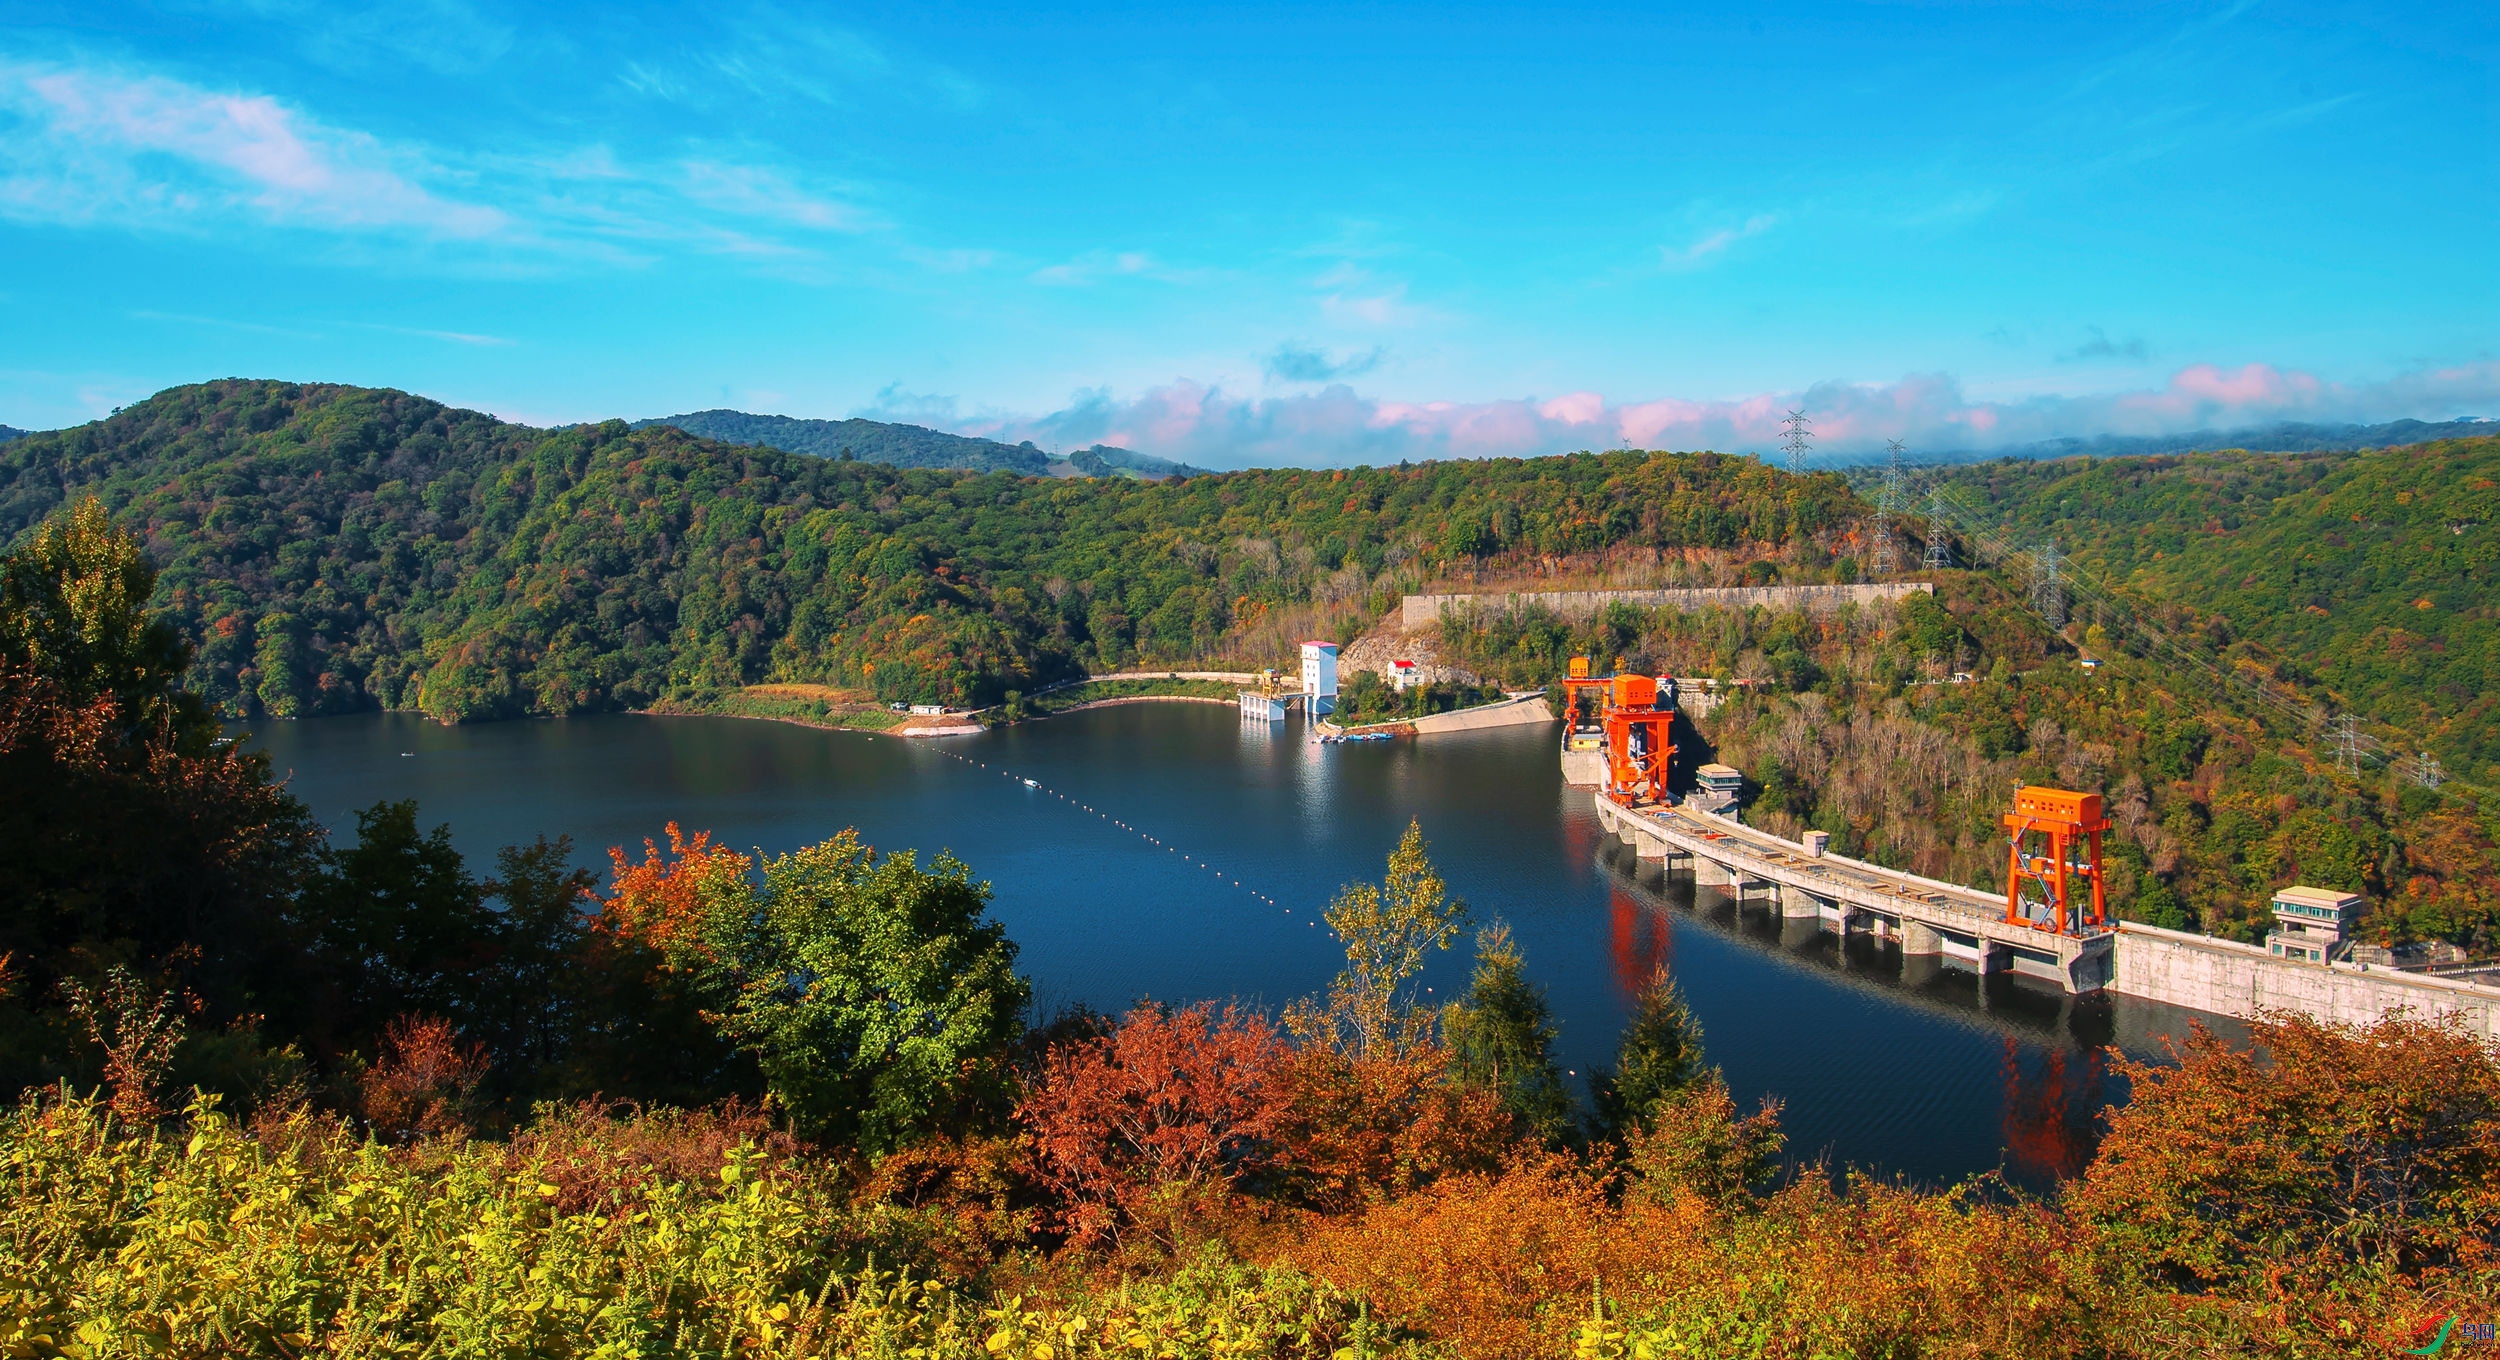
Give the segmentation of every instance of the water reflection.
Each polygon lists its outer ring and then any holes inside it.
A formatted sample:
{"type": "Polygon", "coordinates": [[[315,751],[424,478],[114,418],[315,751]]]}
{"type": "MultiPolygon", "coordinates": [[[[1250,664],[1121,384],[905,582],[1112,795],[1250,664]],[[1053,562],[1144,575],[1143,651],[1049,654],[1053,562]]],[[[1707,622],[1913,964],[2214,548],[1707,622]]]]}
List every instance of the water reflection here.
{"type": "MultiPolygon", "coordinates": [[[[2003,1173],[2015,1184],[2039,1190],[2080,1173],[2091,1162],[2103,1130],[2102,1112],[2126,1098],[2126,1083],[2114,1066],[2120,1054],[2160,1061],[2191,1024],[2204,1024],[2237,1039],[2246,1035],[2240,1024],[2110,993],[2070,996],[2051,983],[2007,972],[1985,976],[1937,955],[1904,956],[1896,942],[1857,932],[1843,937],[1812,918],[1784,919],[1774,900],[1740,900],[1724,887],[1696,887],[1687,872],[1670,873],[1612,837],[1601,837],[1590,852],[1613,886],[1609,913],[1610,953],[1619,987],[1670,957],[1677,921],[1687,921],[1749,948],[1756,956],[1947,1019],[1958,1026],[1990,1030],[1997,1038],[2003,1173]]],[[[1894,1060],[1879,1050],[1866,1055],[1880,1065],[1894,1060]]]]}
{"type": "Polygon", "coordinates": [[[2100,1135],[2099,1113],[2112,1103],[2110,1053],[2107,1047],[2028,1049],[2009,1036],[2003,1046],[2004,1134],[2010,1169],[2022,1180],[2066,1179],[2080,1173],[2091,1161],[2100,1135]]]}
{"type": "Polygon", "coordinates": [[[1645,910],[1620,888],[1611,894],[1609,906],[1610,944],[1609,955],[1617,988],[1627,1000],[1637,994],[1659,970],[1669,964],[1672,954],[1672,918],[1664,913],[1645,910]]]}

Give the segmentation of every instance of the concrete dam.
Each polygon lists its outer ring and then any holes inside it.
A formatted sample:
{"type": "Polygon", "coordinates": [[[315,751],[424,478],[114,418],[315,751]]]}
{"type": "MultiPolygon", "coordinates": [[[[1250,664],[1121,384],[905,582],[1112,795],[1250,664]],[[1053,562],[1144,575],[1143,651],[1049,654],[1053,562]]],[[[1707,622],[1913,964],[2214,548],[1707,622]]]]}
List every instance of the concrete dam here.
{"type": "Polygon", "coordinates": [[[2005,897],[1831,854],[1809,833],[1808,843],[1792,842],[1695,807],[1638,803],[1602,788],[1591,794],[1602,827],[1631,846],[1640,859],[1734,897],[1740,908],[1755,902],[1791,921],[1810,919],[1842,937],[1860,931],[1898,944],[1906,968],[1932,963],[2030,977],[2074,995],[2106,990],[2224,1016],[2247,1018],[2267,1010],[2294,1012],[2327,1022],[2365,1025],[2398,1008],[2426,1017],[2455,1016],[2475,1036],[2500,1040],[2500,988],[2354,963],[2286,958],[2262,947],[2128,922],[2061,933],[2008,919],[2005,897]]]}

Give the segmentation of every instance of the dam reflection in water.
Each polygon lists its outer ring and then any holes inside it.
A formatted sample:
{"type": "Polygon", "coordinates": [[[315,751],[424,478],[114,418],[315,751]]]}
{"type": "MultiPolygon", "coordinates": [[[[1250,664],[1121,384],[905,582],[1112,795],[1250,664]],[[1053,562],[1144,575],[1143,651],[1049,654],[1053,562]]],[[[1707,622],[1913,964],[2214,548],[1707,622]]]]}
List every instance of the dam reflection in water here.
{"type": "Polygon", "coordinates": [[[1613,885],[1608,908],[1611,970],[1615,985],[1628,996],[1661,966],[1671,970],[1679,923],[1751,947],[1763,959],[1818,976],[1824,983],[1867,989],[1894,1004],[1923,1009],[1959,1025],[1998,1032],[2003,1171],[2016,1183],[2037,1189],[2082,1172],[2098,1147],[2102,1112],[2125,1098],[2126,1083],[2116,1066],[2122,1055],[2159,1060],[2195,1020],[2239,1038],[2245,1027],[2228,1019],[2202,1016],[2112,993],[2071,996],[2043,982],[2006,972],[1984,977],[1931,956],[1905,959],[1897,942],[1858,932],[1844,937],[1812,919],[1784,919],[1775,900],[1739,901],[1727,888],[1695,886],[1688,873],[1671,873],[1613,837],[1601,837],[1593,855],[1613,885]]]}
{"type": "MultiPolygon", "coordinates": [[[[442,728],[405,714],[263,724],[252,736],[326,824],[353,832],[353,811],[384,798],[418,798],[423,823],[445,822],[475,870],[500,847],[542,833],[571,835],[577,862],[605,876],[607,846],[637,845],[672,819],[732,846],[781,853],[851,827],[879,848],[951,849],[995,887],[994,904],[1043,1003],[1120,1010],[1135,1002],[1235,998],[1270,1007],[1321,991],[1343,960],[1319,913],[1342,884],[1373,879],[1410,818],[1419,821],[1451,886],[1481,921],[1506,920],[1554,1008],[1563,1064],[1581,1078],[1610,1059],[1634,991],[1661,964],[1677,978],[1738,1101],[1780,1097],[1794,1154],[1938,1182],[1996,1169],[2038,1186],[2089,1158],[2098,1110],[2123,1094],[2111,1050],[2157,1056],[2161,1034],[2183,1034],[2191,1013],[2122,998],[2076,1002],[2013,980],[1922,967],[1906,977],[1884,945],[1799,931],[1642,866],[1599,827],[1588,793],[1561,785],[1550,728],[1511,729],[1424,741],[1318,747],[1297,724],[1243,723],[1231,706],[1160,703],[1106,708],[932,745],[750,721],[615,716],[442,728]]],[[[1427,967],[1425,1000],[1446,1001],[1466,987],[1471,959],[1462,944],[1427,967]]]]}

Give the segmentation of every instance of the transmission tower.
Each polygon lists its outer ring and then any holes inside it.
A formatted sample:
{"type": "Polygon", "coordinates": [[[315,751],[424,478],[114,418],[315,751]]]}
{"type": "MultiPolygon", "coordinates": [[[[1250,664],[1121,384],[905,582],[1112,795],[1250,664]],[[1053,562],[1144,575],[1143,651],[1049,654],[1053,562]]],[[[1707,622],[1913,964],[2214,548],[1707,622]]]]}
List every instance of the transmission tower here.
{"type": "Polygon", "coordinates": [[[2357,778],[2359,774],[2363,738],[2358,729],[2356,716],[2347,713],[2338,716],[2330,729],[2329,738],[2336,765],[2357,778]]]}
{"type": "Polygon", "coordinates": [[[1902,440],[1888,440],[1888,462],[1878,493],[1872,557],[1873,572],[1878,575],[1890,575],[1897,570],[1894,530],[1894,519],[1903,509],[1902,455],[1904,448],[1902,440]]]}
{"type": "Polygon", "coordinates": [[[1787,470],[1793,474],[1802,473],[1804,460],[1811,447],[1811,421],[1800,408],[1789,411],[1782,423],[1787,432],[1783,440],[1787,455],[1787,470]]]}
{"type": "Polygon", "coordinates": [[[2033,550],[2032,601],[2053,628],[2063,628],[2067,620],[2059,550],[2053,542],[2033,550]]]}
{"type": "Polygon", "coordinates": [[[1946,526],[1943,494],[1941,488],[1931,491],[1928,516],[1924,567],[1930,571],[1942,570],[1951,567],[1951,557],[1946,526]]]}
{"type": "Polygon", "coordinates": [[[2444,771],[2436,757],[2427,752],[2423,752],[2407,763],[2406,774],[2416,783],[2425,788],[2436,791],[2440,788],[2445,779],[2444,771]]]}

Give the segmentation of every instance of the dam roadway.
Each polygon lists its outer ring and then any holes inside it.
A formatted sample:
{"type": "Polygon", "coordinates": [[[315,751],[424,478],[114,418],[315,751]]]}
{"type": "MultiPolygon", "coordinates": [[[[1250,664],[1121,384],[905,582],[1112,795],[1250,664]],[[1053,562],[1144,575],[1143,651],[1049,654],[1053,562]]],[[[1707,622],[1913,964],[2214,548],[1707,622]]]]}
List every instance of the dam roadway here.
{"type": "Polygon", "coordinates": [[[1732,820],[1685,807],[1633,804],[1601,790],[1593,796],[1601,826],[1633,846],[1640,858],[1674,868],[1678,860],[1689,866],[1697,886],[1726,888],[1741,902],[1757,892],[1775,902],[1783,918],[1812,918],[1844,935],[1857,930],[1897,942],[1906,960],[1928,955],[1959,960],[1983,975],[2004,970],[2053,982],[2069,993],[2098,992],[2114,979],[2117,930],[2103,928],[2066,935],[2007,920],[2004,899],[1981,891],[1810,849],[1732,820]]]}
{"type": "Polygon", "coordinates": [[[2055,984],[2070,996],[2107,991],[2244,1020],[2288,1011],[2328,1023],[2367,1025],[2396,1010],[2460,1023],[2469,1034],[2500,1043],[2500,988],[2482,981],[2429,976],[2343,961],[2316,963],[2272,955],[2264,947],[2128,922],[2066,936],[2006,920],[2001,896],[1813,850],[1730,819],[1687,807],[1639,804],[1599,790],[1592,796],[1601,826],[1662,869],[1689,868],[1695,884],[1775,905],[1788,924],[1870,936],[1899,945],[1904,969],[1959,964],[1983,975],[2003,971],[2055,984]]]}

